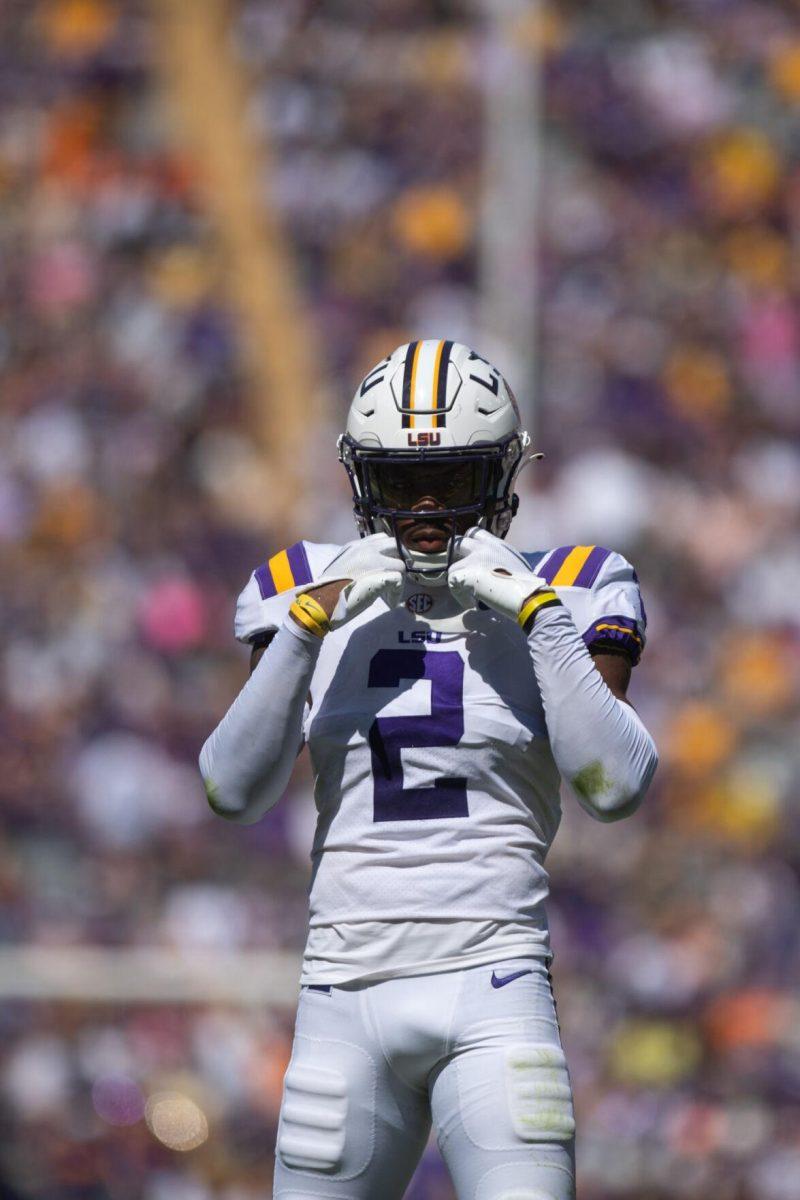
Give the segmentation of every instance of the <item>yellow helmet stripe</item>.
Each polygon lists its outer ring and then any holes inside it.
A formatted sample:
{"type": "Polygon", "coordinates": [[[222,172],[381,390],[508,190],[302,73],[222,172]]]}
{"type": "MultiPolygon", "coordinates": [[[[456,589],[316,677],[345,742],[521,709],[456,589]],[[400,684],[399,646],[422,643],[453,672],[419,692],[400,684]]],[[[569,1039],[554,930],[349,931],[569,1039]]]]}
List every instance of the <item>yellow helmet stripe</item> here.
{"type": "MultiPolygon", "coordinates": [[[[437,347],[435,357],[433,373],[432,394],[432,407],[438,410],[439,382],[439,374],[441,366],[443,347],[444,349],[444,340],[439,340],[437,347]]],[[[432,428],[439,428],[439,421],[438,412],[434,411],[432,419],[432,428]]]]}

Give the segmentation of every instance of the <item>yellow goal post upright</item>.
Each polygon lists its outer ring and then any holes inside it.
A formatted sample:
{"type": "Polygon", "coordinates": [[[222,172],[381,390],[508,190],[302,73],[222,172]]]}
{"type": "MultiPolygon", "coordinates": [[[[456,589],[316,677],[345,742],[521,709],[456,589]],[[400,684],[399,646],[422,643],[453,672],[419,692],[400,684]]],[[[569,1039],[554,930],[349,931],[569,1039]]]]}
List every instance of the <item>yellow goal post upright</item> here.
{"type": "Polygon", "coordinates": [[[486,37],[482,52],[483,132],[484,142],[478,240],[479,331],[485,340],[485,353],[502,367],[517,394],[524,426],[533,434],[536,427],[536,384],[538,337],[538,200],[541,165],[541,82],[540,61],[545,15],[542,0],[475,0],[486,22],[486,37]]]}
{"type": "Polygon", "coordinates": [[[151,0],[151,10],[158,35],[158,54],[165,92],[170,100],[177,141],[187,149],[198,179],[203,203],[219,245],[229,300],[236,320],[249,391],[251,430],[263,463],[272,521],[295,537],[302,531],[295,527],[308,483],[301,474],[297,449],[321,423],[322,398],[316,336],[298,283],[289,243],[270,195],[272,153],[266,130],[256,136],[247,121],[248,91],[246,76],[232,46],[232,9],[229,0],[151,0]]]}

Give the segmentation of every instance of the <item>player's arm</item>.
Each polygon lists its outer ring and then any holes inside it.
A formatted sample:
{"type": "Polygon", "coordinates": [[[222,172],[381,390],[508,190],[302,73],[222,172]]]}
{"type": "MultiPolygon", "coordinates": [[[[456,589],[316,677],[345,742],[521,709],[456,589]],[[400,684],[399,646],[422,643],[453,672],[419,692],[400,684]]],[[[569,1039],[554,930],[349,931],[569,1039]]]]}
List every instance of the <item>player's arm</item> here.
{"type": "Polygon", "coordinates": [[[299,585],[286,587],[280,595],[255,572],[239,599],[235,628],[238,637],[251,643],[251,672],[245,686],[202,748],[199,764],[209,803],[215,814],[246,825],[255,821],[278,802],[288,784],[302,736],[304,710],[322,642],[330,629],[346,622],[380,597],[399,595],[402,583],[394,540],[385,535],[373,535],[343,548],[324,568],[320,579],[307,578],[299,585]]]}
{"type": "MultiPolygon", "coordinates": [[[[347,581],[343,580],[320,587],[310,587],[306,589],[306,594],[322,606],[326,614],[330,618],[340,594],[347,581]]],[[[255,636],[251,644],[250,669],[251,676],[278,631],[270,630],[255,636]]]]}
{"type": "Polygon", "coordinates": [[[554,757],[582,806],[599,820],[614,821],[636,810],[644,797],[657,764],[657,751],[650,735],[626,698],[633,668],[638,661],[644,644],[646,620],[634,570],[620,554],[599,550],[602,563],[591,586],[569,590],[569,606],[546,605],[542,608],[538,633],[536,610],[524,622],[534,667],[542,693],[554,757]],[[580,615],[582,636],[576,623],[580,615]]]}
{"type": "Polygon", "coordinates": [[[251,676],[263,655],[275,637],[275,631],[271,631],[263,635],[257,644],[252,646],[250,658],[250,667],[249,672],[251,676]]]}
{"type": "Polygon", "coordinates": [[[590,648],[595,667],[614,696],[628,704],[627,692],[630,682],[633,664],[629,655],[623,652],[610,654],[602,651],[595,651],[590,648]]]}
{"type": "Polygon", "coordinates": [[[302,737],[302,724],[306,700],[321,646],[321,638],[299,624],[290,613],[281,627],[264,643],[251,651],[251,675],[220,723],[204,744],[200,755],[199,764],[209,804],[215,813],[227,819],[246,824],[256,821],[280,799],[288,783],[302,737]]]}
{"type": "Polygon", "coordinates": [[[628,816],[641,804],[657,765],[657,751],[650,735],[623,693],[631,666],[614,662],[614,655],[591,656],[567,608],[558,602],[535,611],[532,622],[525,624],[531,658],[542,697],[551,747],[556,763],[584,808],[599,820],[612,821],[628,816]]]}
{"type": "MultiPolygon", "coordinates": [[[[641,633],[625,616],[593,620],[590,633],[592,653],[577,628],[569,610],[543,579],[524,571],[514,562],[514,552],[483,531],[463,541],[465,556],[451,568],[448,578],[450,588],[462,602],[479,600],[519,623],[527,635],[529,652],[542,699],[552,753],[563,777],[568,781],[583,807],[599,820],[613,821],[631,814],[642,801],[657,766],[657,753],[653,740],[626,697],[630,668],[641,644],[641,633]]],[[[624,581],[614,576],[627,570],[633,579],[631,567],[616,555],[599,587],[606,588],[597,610],[607,603],[618,604],[624,581]]]]}

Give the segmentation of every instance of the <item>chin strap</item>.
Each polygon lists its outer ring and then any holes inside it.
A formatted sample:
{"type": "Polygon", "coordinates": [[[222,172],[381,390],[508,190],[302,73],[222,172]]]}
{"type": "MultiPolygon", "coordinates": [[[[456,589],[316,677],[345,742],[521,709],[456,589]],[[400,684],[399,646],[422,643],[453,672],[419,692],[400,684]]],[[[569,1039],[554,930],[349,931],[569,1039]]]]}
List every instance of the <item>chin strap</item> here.
{"type": "Polygon", "coordinates": [[[419,585],[434,588],[447,586],[448,574],[446,567],[439,569],[427,569],[423,571],[410,569],[407,572],[407,578],[412,582],[419,585]]]}
{"type": "Polygon", "coordinates": [[[398,518],[393,517],[388,520],[382,519],[387,532],[394,537],[400,557],[403,561],[407,575],[413,582],[430,586],[439,586],[446,584],[448,571],[454,560],[457,536],[456,529],[457,517],[448,518],[451,526],[446,550],[436,553],[428,554],[412,551],[403,544],[397,526],[398,518]]]}

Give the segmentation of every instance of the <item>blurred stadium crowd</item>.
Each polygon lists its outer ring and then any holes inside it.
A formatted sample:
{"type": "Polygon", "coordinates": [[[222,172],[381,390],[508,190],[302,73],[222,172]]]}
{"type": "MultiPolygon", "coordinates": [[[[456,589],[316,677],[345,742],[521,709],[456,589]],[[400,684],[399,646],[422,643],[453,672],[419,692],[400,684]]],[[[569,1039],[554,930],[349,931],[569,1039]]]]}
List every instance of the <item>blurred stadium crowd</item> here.
{"type": "MultiPolygon", "coordinates": [[[[792,7],[767,0],[630,0],[614,5],[553,4],[519,30],[542,55],[545,111],[538,442],[549,458],[529,473],[512,541],[522,549],[599,540],[635,561],[648,605],[651,634],[631,692],[663,752],[656,790],[634,821],[599,827],[570,803],[552,857],[551,921],[559,1011],[578,1104],[580,1200],[793,1200],[800,1185],[800,820],[798,756],[800,421],[800,34],[792,7]]],[[[149,6],[138,0],[11,0],[0,8],[0,532],[4,575],[0,734],[2,932],[8,944],[299,949],[303,938],[311,798],[306,766],[281,807],[255,827],[227,826],[208,813],[195,767],[197,750],[246,675],[246,653],[232,641],[233,600],[253,567],[287,542],[271,516],[269,478],[256,482],[234,327],[192,169],[168,135],[154,64],[158,44],[149,6]]],[[[467,5],[432,0],[240,1],[230,6],[235,48],[253,83],[251,122],[274,142],[273,188],[320,334],[321,357],[342,414],[357,377],[407,336],[474,337],[475,219],[481,172],[481,27],[467,5]],[[426,70],[400,77],[415,48],[426,46],[426,70]]],[[[261,1200],[265,1196],[292,1014],[210,1005],[110,1005],[11,1001],[0,1008],[0,1195],[28,1200],[261,1200]],[[178,1096],[160,1123],[158,1101],[178,1096]]],[[[332,442],[327,467],[308,479],[319,509],[306,537],[322,541],[354,536],[332,442]]],[[[447,1200],[450,1188],[433,1153],[414,1182],[414,1200],[447,1200]]]]}

